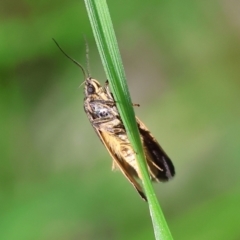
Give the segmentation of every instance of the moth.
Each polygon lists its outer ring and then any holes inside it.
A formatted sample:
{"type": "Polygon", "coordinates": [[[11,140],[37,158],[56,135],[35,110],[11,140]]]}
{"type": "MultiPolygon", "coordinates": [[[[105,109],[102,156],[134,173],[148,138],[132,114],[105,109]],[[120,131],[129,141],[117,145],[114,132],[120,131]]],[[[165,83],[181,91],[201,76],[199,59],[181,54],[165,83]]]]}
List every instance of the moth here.
{"type": "MultiPolygon", "coordinates": [[[[116,105],[116,102],[109,88],[108,80],[103,87],[96,79],[91,77],[79,63],[67,55],[54,39],[53,39],[64,55],[80,67],[85,77],[84,85],[84,109],[87,116],[96,133],[108,151],[113,160],[113,169],[120,169],[123,174],[129,181],[137,191],[142,198],[147,201],[144,191],[138,181],[141,177],[136,158],[136,154],[130,142],[125,128],[116,105]]],[[[148,129],[142,122],[141,120],[136,117],[136,119],[145,155],[147,165],[150,177],[152,181],[163,182],[170,180],[175,174],[175,170],[172,162],[148,129]]]]}

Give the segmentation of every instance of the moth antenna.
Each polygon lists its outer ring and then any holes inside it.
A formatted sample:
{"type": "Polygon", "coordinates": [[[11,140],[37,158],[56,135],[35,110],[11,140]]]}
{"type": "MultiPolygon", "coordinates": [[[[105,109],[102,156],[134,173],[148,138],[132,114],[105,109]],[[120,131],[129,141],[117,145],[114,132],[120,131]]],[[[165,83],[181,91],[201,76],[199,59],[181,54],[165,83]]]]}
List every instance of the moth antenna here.
{"type": "Polygon", "coordinates": [[[85,85],[85,81],[83,81],[79,86],[79,89],[84,83],[85,85]]]}
{"type": "Polygon", "coordinates": [[[86,59],[87,73],[88,77],[90,77],[90,65],[89,61],[90,63],[89,58],[89,48],[86,36],[84,35],[85,44],[86,50],[86,59]]]}
{"type": "Polygon", "coordinates": [[[66,53],[65,52],[60,46],[54,38],[52,38],[52,39],[63,54],[75,64],[79,67],[80,67],[83,73],[85,79],[89,76],[88,71],[86,72],[83,66],[74,59],[72,58],[66,53]]]}

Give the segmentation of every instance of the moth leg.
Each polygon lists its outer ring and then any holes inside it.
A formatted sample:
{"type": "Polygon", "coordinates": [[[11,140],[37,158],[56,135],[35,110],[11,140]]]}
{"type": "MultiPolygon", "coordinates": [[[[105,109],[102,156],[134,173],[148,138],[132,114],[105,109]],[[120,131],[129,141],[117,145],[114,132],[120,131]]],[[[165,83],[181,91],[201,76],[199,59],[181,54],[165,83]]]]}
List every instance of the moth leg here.
{"type": "MultiPolygon", "coordinates": [[[[108,105],[112,106],[116,106],[116,101],[102,100],[95,100],[91,102],[96,102],[108,105]]],[[[132,103],[132,106],[136,107],[140,107],[140,104],[132,103]]]]}
{"type": "MultiPolygon", "coordinates": [[[[113,134],[124,133],[125,133],[125,130],[123,125],[121,124],[117,125],[119,126],[114,126],[114,128],[111,124],[109,127],[109,121],[112,121],[108,119],[105,119],[105,121],[102,121],[102,117],[101,119],[95,119],[92,121],[92,125],[97,129],[102,131],[106,131],[113,134]]],[[[112,118],[113,120],[116,118],[112,118]]]]}
{"type": "Polygon", "coordinates": [[[93,126],[98,129],[102,131],[105,131],[115,135],[115,134],[124,133],[125,133],[125,130],[122,128],[114,128],[102,125],[103,124],[94,124],[93,126]]]}
{"type": "Polygon", "coordinates": [[[112,163],[112,171],[114,171],[119,169],[116,163],[115,162],[114,160],[112,163]]]}
{"type": "MultiPolygon", "coordinates": [[[[114,99],[113,94],[110,92],[109,87],[109,82],[107,79],[105,83],[105,88],[107,92],[112,98],[113,99],[114,99]]],[[[140,104],[136,104],[132,103],[133,106],[140,107],[140,104]]],[[[115,103],[116,103],[115,99],[114,102],[115,103]]]]}
{"type": "Polygon", "coordinates": [[[97,99],[89,102],[90,103],[95,103],[95,102],[108,105],[113,106],[115,106],[115,102],[114,101],[106,100],[101,100],[97,99]]]}
{"type": "Polygon", "coordinates": [[[97,125],[113,121],[113,120],[117,118],[114,116],[110,118],[109,117],[105,117],[97,118],[92,120],[93,125],[97,125]]]}
{"type": "Polygon", "coordinates": [[[114,128],[114,131],[112,131],[116,134],[121,133],[126,133],[126,132],[123,125],[119,126],[118,128],[114,128]]]}
{"type": "Polygon", "coordinates": [[[140,104],[136,104],[132,103],[132,106],[139,107],[140,107],[140,104]]]}
{"type": "Polygon", "coordinates": [[[109,132],[116,133],[125,132],[124,128],[122,124],[118,124],[117,126],[113,126],[111,123],[111,121],[113,121],[118,118],[114,117],[111,117],[113,118],[99,118],[92,120],[92,125],[96,128],[100,130],[104,130],[109,132]]]}

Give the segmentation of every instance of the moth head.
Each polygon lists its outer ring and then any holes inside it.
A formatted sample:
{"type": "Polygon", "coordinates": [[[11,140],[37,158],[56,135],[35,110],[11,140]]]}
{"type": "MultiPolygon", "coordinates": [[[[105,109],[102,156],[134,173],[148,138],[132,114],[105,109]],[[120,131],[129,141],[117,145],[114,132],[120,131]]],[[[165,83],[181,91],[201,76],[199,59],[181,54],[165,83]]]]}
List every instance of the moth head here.
{"type": "Polygon", "coordinates": [[[90,77],[88,77],[87,79],[86,77],[85,84],[85,96],[89,96],[88,95],[99,93],[98,92],[101,87],[100,83],[97,80],[90,77]]]}
{"type": "Polygon", "coordinates": [[[80,68],[83,73],[85,80],[80,86],[85,83],[85,96],[89,96],[89,95],[98,93],[99,90],[102,89],[101,86],[98,81],[90,77],[89,70],[88,53],[88,47],[86,42],[86,52],[87,66],[88,64],[87,72],[82,65],[65,53],[64,51],[56,41],[54,38],[53,40],[61,51],[62,51],[62,53],[80,68]]]}

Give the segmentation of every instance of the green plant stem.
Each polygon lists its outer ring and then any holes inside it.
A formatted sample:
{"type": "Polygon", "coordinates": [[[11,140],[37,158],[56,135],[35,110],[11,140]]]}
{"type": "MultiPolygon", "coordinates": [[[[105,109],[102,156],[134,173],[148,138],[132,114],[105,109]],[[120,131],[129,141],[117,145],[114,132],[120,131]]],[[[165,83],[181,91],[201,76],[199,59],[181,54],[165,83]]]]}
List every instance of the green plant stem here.
{"type": "Polygon", "coordinates": [[[127,132],[130,141],[136,153],[138,166],[141,173],[143,186],[148,200],[150,213],[152,220],[156,239],[160,240],[171,240],[172,237],[160,207],[151,182],[149,176],[146,164],[145,156],[143,150],[139,134],[134,112],[127,84],[123,66],[114,31],[110,15],[107,4],[105,0],[85,0],[86,7],[95,39],[106,74],[109,80],[112,92],[115,99],[121,117],[127,132]]]}

